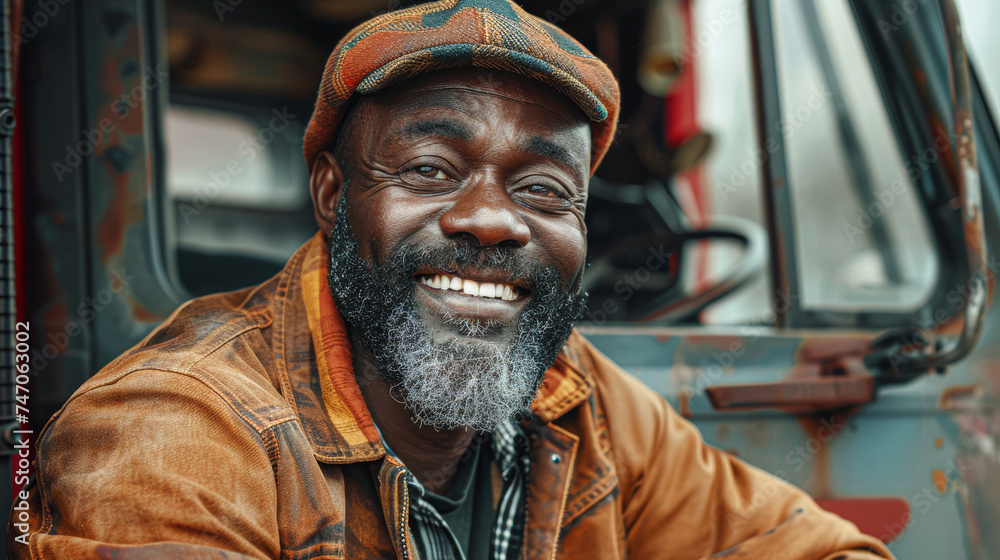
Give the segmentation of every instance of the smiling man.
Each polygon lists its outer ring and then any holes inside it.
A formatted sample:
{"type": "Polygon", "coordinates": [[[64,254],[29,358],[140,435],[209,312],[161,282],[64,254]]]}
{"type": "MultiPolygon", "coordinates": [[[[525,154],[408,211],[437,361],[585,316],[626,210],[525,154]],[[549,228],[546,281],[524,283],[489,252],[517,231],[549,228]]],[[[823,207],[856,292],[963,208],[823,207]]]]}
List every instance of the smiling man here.
{"type": "Polygon", "coordinates": [[[891,557],[882,544],[820,508],[804,493],[703,443],[697,431],[664,401],[611,363],[572,329],[586,305],[581,285],[586,253],[585,213],[588,180],[613,138],[618,107],[617,83],[606,66],[561,31],[503,0],[445,0],[383,15],[353,30],[331,55],[304,143],[319,233],[293,256],[280,274],[259,287],[194,300],[177,311],[162,327],[83,385],[48,425],[38,442],[37,478],[11,519],[9,550],[13,558],[397,558],[408,559],[697,558],[722,557],[860,560],[891,557]]]}

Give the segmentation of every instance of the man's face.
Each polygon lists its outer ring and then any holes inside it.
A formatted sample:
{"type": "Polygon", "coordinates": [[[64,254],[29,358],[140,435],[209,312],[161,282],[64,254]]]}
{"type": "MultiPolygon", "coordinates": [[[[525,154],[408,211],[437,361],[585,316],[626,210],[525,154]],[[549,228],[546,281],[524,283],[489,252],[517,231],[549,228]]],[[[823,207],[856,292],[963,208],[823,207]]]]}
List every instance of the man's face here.
{"type": "Polygon", "coordinates": [[[545,369],[550,366],[583,308],[585,297],[578,292],[586,253],[584,214],[590,159],[590,126],[579,110],[553,89],[512,74],[466,69],[428,75],[360,101],[342,139],[344,185],[331,238],[331,287],[340,310],[378,360],[385,379],[400,387],[407,404],[421,421],[446,429],[464,426],[487,430],[530,405],[545,369]]]}

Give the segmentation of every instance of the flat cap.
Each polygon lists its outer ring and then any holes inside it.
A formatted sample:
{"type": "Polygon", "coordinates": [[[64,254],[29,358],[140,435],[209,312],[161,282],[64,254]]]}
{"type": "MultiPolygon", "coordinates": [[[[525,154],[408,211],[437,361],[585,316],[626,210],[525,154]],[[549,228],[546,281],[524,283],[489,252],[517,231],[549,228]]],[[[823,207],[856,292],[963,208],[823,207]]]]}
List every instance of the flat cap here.
{"type": "Polygon", "coordinates": [[[510,0],[440,0],[380,15],[360,25],[347,34],[330,55],[322,79],[314,112],[305,132],[304,155],[310,170],[319,152],[333,144],[352,95],[371,93],[419,74],[442,69],[469,66],[516,72],[538,80],[560,91],[575,103],[592,122],[591,175],[596,169],[613,139],[620,103],[618,83],[606,65],[560,28],[529,14],[510,0]]]}

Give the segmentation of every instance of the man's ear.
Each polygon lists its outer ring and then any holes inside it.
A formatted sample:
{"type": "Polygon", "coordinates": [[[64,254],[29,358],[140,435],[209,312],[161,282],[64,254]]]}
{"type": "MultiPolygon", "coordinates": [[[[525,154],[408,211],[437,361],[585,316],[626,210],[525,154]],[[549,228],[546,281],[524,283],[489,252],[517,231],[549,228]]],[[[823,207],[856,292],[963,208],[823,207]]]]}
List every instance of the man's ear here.
{"type": "Polygon", "coordinates": [[[327,151],[322,151],[318,155],[313,165],[310,180],[310,185],[316,221],[322,231],[327,234],[332,230],[340,197],[343,192],[343,185],[344,175],[333,154],[327,151]]]}

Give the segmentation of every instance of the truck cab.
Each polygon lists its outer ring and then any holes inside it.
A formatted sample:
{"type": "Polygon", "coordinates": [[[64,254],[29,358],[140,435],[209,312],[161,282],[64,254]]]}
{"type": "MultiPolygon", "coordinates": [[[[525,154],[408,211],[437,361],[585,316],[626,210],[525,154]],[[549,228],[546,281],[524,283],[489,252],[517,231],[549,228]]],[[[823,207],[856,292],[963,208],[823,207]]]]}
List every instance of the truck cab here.
{"type": "MultiPolygon", "coordinates": [[[[994,306],[1000,209],[1000,63],[990,23],[1000,19],[1000,7],[985,0],[542,0],[523,7],[570,32],[607,63],[622,85],[622,116],[615,144],[589,184],[588,313],[576,326],[598,349],[665,398],[699,428],[706,441],[808,491],[822,505],[887,543],[898,558],[994,558],[1000,553],[1000,351],[995,344],[1000,318],[994,306]]],[[[78,386],[193,297],[252,285],[268,279],[316,231],[301,144],[326,56],[348,29],[373,15],[418,3],[395,0],[299,0],[283,3],[175,0],[13,0],[7,3],[5,64],[0,72],[0,169],[3,317],[8,345],[0,398],[9,481],[2,496],[10,507],[30,476],[30,442],[78,386]]]]}

